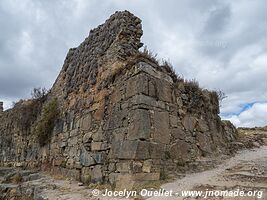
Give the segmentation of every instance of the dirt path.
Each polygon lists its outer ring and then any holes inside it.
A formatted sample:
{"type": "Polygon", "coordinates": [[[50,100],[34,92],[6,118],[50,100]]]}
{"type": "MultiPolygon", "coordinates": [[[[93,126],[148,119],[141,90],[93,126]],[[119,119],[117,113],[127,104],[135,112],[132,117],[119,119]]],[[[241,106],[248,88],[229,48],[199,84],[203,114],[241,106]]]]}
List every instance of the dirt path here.
{"type": "MultiPolygon", "coordinates": [[[[161,187],[167,191],[173,191],[173,194],[179,193],[179,195],[164,197],[151,197],[150,200],[156,200],[165,199],[169,200],[176,199],[176,200],[183,199],[189,200],[194,199],[205,199],[202,197],[189,197],[190,195],[186,197],[181,197],[181,191],[201,191],[205,194],[204,192],[214,190],[221,191],[230,190],[234,191],[238,189],[245,192],[252,191],[258,191],[262,192],[262,198],[258,198],[260,193],[258,193],[254,196],[246,197],[230,197],[219,198],[211,197],[205,198],[210,200],[221,199],[226,200],[230,199],[245,200],[253,200],[258,199],[267,200],[267,146],[263,146],[259,148],[251,150],[242,150],[233,157],[221,162],[224,163],[211,170],[204,171],[199,173],[189,174],[183,178],[163,185],[161,187]]],[[[29,181],[22,184],[22,188],[24,188],[35,193],[35,199],[56,200],[94,200],[98,199],[103,200],[119,199],[121,200],[127,198],[117,198],[103,197],[101,194],[96,196],[93,195],[92,190],[85,186],[79,186],[79,183],[75,181],[61,180],[56,180],[49,176],[39,173],[24,171],[24,175],[28,177],[29,181]]],[[[0,192],[2,187],[14,187],[17,185],[0,184],[0,192]]],[[[4,168],[1,172],[5,173],[4,168]]]]}
{"type": "MultiPolygon", "coordinates": [[[[259,190],[263,191],[263,195],[261,199],[267,200],[267,196],[266,192],[267,188],[267,146],[263,146],[259,148],[252,150],[245,150],[241,151],[235,156],[227,160],[220,165],[214,169],[198,173],[191,174],[181,179],[177,180],[173,182],[162,185],[162,187],[167,191],[174,191],[174,193],[181,193],[181,191],[193,190],[197,190],[206,191],[207,189],[211,190],[234,190],[235,188],[239,188],[246,191],[249,190],[259,190]]],[[[250,200],[257,199],[257,197],[236,197],[235,199],[250,200]]],[[[164,197],[164,199],[196,199],[194,198],[176,197],[164,197]]],[[[162,197],[153,197],[149,200],[155,200],[162,199],[162,197]]],[[[209,199],[217,199],[212,197],[208,198],[209,199]]],[[[228,199],[233,199],[232,197],[228,197],[228,199]]],[[[226,197],[219,199],[227,199],[226,197]]],[[[256,196],[261,194],[259,192],[256,196]]]]}

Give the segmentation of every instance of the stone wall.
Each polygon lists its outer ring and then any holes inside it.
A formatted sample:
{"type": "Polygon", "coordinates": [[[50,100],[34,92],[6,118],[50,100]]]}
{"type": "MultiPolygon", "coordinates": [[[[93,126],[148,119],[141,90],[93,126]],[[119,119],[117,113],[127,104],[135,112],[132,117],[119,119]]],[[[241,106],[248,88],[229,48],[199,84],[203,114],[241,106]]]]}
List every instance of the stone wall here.
{"type": "Polygon", "coordinates": [[[2,114],[3,110],[3,102],[0,102],[0,114],[2,114]]]}
{"type": "Polygon", "coordinates": [[[2,165],[11,165],[27,167],[40,167],[44,169],[50,169],[56,173],[61,173],[87,183],[94,182],[109,183],[118,188],[132,187],[141,181],[149,181],[158,180],[167,173],[171,173],[201,157],[208,156],[221,151],[227,152],[228,144],[236,139],[236,129],[228,122],[220,121],[218,98],[216,93],[201,89],[193,82],[173,80],[173,74],[144,55],[140,54],[138,50],[142,45],[140,38],[142,34],[141,20],[127,11],[115,13],[102,25],[91,31],[89,37],[78,47],[70,50],[67,56],[62,69],[53,87],[41,104],[33,100],[19,102],[13,109],[4,112],[0,117],[0,161],[2,165]],[[52,98],[57,98],[60,106],[61,114],[56,122],[53,133],[47,145],[41,147],[36,139],[35,128],[42,109],[52,98]]]}

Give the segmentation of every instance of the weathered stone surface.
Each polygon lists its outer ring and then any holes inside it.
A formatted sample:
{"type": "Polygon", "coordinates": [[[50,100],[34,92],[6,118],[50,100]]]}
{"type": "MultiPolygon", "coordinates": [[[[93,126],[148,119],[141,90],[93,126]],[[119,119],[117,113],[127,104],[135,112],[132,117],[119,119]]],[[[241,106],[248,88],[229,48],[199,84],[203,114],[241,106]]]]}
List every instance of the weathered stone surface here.
{"type": "Polygon", "coordinates": [[[152,168],[152,164],[153,166],[152,160],[145,160],[142,168],[142,171],[146,173],[150,173],[152,168]]]}
{"type": "Polygon", "coordinates": [[[150,152],[150,157],[153,159],[160,159],[164,157],[165,145],[161,143],[156,143],[152,142],[154,143],[150,143],[150,148],[149,146],[150,152]]]}
{"type": "Polygon", "coordinates": [[[81,170],[81,180],[82,182],[87,184],[91,183],[92,179],[92,169],[89,167],[83,167],[81,170]]]}
{"type": "Polygon", "coordinates": [[[140,181],[152,181],[159,180],[160,176],[160,173],[137,173],[135,174],[111,174],[110,176],[110,180],[115,183],[116,187],[116,190],[124,189],[129,190],[127,189],[131,189],[135,186],[136,186],[140,184],[140,181]]]}
{"type": "Polygon", "coordinates": [[[206,121],[202,119],[198,119],[198,125],[197,123],[199,131],[204,132],[210,131],[209,130],[209,129],[208,125],[206,121]]]}
{"type": "Polygon", "coordinates": [[[132,162],[130,161],[124,161],[120,162],[116,164],[116,168],[117,172],[123,173],[127,173],[127,172],[131,171],[132,166],[132,162]]]}
{"type": "Polygon", "coordinates": [[[160,66],[147,55],[138,51],[141,46],[140,38],[142,34],[141,20],[128,12],[115,12],[106,22],[95,29],[91,30],[89,36],[76,48],[70,49],[66,58],[61,72],[51,90],[42,100],[23,100],[19,102],[10,110],[1,112],[1,103],[0,107],[0,164],[24,167],[41,167],[46,170],[51,165],[66,176],[73,177],[87,183],[98,182],[113,183],[117,186],[130,187],[143,181],[158,180],[161,169],[176,170],[178,165],[187,162],[193,162],[197,157],[218,151],[223,151],[228,145],[236,140],[236,129],[229,123],[221,121],[218,115],[218,98],[215,93],[200,89],[195,83],[177,79],[169,66],[160,66]],[[52,99],[57,99],[58,103],[59,115],[52,132],[47,135],[48,142],[42,147],[39,143],[35,126],[42,117],[43,107],[52,99]]]}
{"type": "Polygon", "coordinates": [[[57,158],[53,160],[53,165],[56,166],[60,166],[64,164],[65,160],[66,159],[61,158],[57,158]]]}
{"type": "Polygon", "coordinates": [[[106,155],[104,152],[94,152],[96,153],[92,153],[92,156],[96,163],[99,164],[104,164],[105,161],[107,156],[106,155]]]}
{"type": "Polygon", "coordinates": [[[170,142],[170,136],[169,119],[169,114],[166,112],[161,112],[155,111],[153,116],[154,120],[154,127],[153,138],[155,142],[157,142],[167,144],[170,142]]]}
{"type": "Polygon", "coordinates": [[[196,125],[197,121],[194,117],[187,115],[183,118],[182,123],[183,125],[186,130],[190,131],[194,131],[194,129],[196,125]]]}
{"type": "Polygon", "coordinates": [[[170,150],[170,154],[172,159],[180,160],[185,161],[189,161],[191,156],[190,155],[190,151],[191,147],[189,146],[192,146],[188,143],[182,140],[178,140],[175,144],[171,145],[170,150]]]}
{"type": "Polygon", "coordinates": [[[91,114],[88,114],[84,116],[81,121],[81,130],[86,131],[88,131],[91,127],[91,122],[92,124],[91,120],[92,120],[91,114]]]}
{"type": "Polygon", "coordinates": [[[91,145],[91,150],[94,151],[100,151],[107,150],[109,147],[107,143],[108,142],[92,142],[91,145]]]}
{"type": "Polygon", "coordinates": [[[142,108],[147,109],[147,107],[150,108],[156,108],[165,109],[165,103],[163,101],[159,101],[155,98],[151,97],[141,94],[140,95],[136,95],[129,99],[129,107],[133,107],[135,106],[139,108],[142,108]]]}
{"type": "Polygon", "coordinates": [[[170,115],[170,126],[173,127],[178,127],[179,125],[180,120],[179,120],[178,116],[174,115],[170,115]]]}
{"type": "Polygon", "coordinates": [[[148,110],[141,109],[137,109],[130,112],[129,119],[130,117],[130,123],[128,132],[127,139],[132,140],[142,139],[146,140],[150,138],[151,130],[151,128],[150,115],[148,110]]]}
{"type": "Polygon", "coordinates": [[[88,166],[95,165],[96,163],[96,162],[89,152],[86,151],[85,148],[82,148],[81,150],[80,159],[80,163],[84,166],[88,166]]]}
{"type": "Polygon", "coordinates": [[[62,168],[60,169],[62,174],[63,174],[67,177],[70,177],[74,179],[75,180],[80,180],[80,171],[76,169],[70,169],[62,168]]]}
{"type": "Polygon", "coordinates": [[[170,102],[174,101],[172,99],[172,85],[165,81],[161,80],[160,80],[156,82],[157,86],[156,85],[157,91],[157,96],[159,99],[160,100],[166,102],[170,102]]]}
{"type": "Polygon", "coordinates": [[[76,137],[71,137],[70,139],[69,137],[68,144],[70,146],[76,146],[78,143],[78,138],[76,137]]]}
{"type": "Polygon", "coordinates": [[[128,112],[127,114],[127,112],[123,110],[119,110],[115,108],[114,108],[112,112],[110,113],[110,117],[108,123],[108,129],[112,130],[115,129],[120,128],[124,126],[124,121],[128,120],[127,119],[128,112]]]}
{"type": "Polygon", "coordinates": [[[140,73],[138,72],[142,71],[160,80],[163,80],[170,83],[173,83],[173,81],[171,77],[166,74],[159,71],[154,68],[154,67],[147,63],[143,62],[139,62],[137,66],[136,67],[136,73],[140,73]]]}
{"type": "Polygon", "coordinates": [[[148,77],[144,74],[140,74],[133,77],[127,81],[126,94],[126,98],[128,98],[138,94],[143,94],[148,95],[148,77]]]}
{"type": "Polygon", "coordinates": [[[90,143],[92,141],[92,137],[93,133],[91,132],[86,133],[83,137],[83,143],[90,143]]]}
{"type": "Polygon", "coordinates": [[[112,145],[112,152],[111,156],[112,158],[127,159],[148,159],[149,157],[149,142],[141,141],[117,141],[119,142],[114,142],[112,145]]]}
{"type": "Polygon", "coordinates": [[[97,183],[101,182],[99,183],[103,182],[103,178],[102,167],[101,165],[96,165],[92,170],[91,180],[93,183],[97,183]]]}
{"type": "Polygon", "coordinates": [[[186,134],[184,130],[183,131],[182,127],[176,127],[178,128],[174,128],[171,130],[171,134],[173,138],[178,139],[185,140],[186,136],[186,134]]]}
{"type": "Polygon", "coordinates": [[[204,154],[210,154],[212,151],[211,145],[212,141],[210,137],[208,132],[204,133],[206,134],[201,133],[197,133],[196,136],[197,145],[199,145],[200,150],[202,150],[204,154]]]}

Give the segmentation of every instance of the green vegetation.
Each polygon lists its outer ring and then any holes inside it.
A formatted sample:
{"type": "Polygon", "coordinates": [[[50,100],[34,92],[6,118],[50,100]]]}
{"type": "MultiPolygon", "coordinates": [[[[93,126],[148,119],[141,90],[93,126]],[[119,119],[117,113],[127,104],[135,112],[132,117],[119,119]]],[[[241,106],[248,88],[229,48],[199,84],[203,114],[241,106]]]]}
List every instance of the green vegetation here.
{"type": "Polygon", "coordinates": [[[54,99],[49,102],[49,103],[45,105],[42,111],[41,116],[38,122],[37,121],[36,130],[37,138],[39,142],[40,145],[42,146],[46,145],[49,141],[51,137],[51,135],[53,131],[56,119],[58,118],[59,112],[57,99],[54,99]]]}
{"type": "Polygon", "coordinates": [[[31,94],[33,98],[26,100],[21,100],[17,102],[13,102],[13,113],[10,117],[21,131],[24,135],[30,134],[32,126],[34,125],[37,119],[41,112],[42,108],[43,105],[47,98],[48,91],[45,89],[38,88],[34,88],[31,94]]]}

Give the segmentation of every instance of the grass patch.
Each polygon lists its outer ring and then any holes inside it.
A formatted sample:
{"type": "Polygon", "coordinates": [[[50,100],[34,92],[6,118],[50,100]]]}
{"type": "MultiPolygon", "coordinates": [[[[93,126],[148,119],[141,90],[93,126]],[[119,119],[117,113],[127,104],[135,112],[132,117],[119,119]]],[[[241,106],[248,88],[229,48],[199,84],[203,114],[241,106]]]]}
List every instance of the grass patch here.
{"type": "Polygon", "coordinates": [[[38,141],[41,146],[44,146],[50,141],[51,137],[55,124],[55,122],[59,115],[59,112],[57,99],[52,99],[49,103],[45,105],[42,111],[40,119],[37,123],[36,128],[36,132],[38,141]]]}

